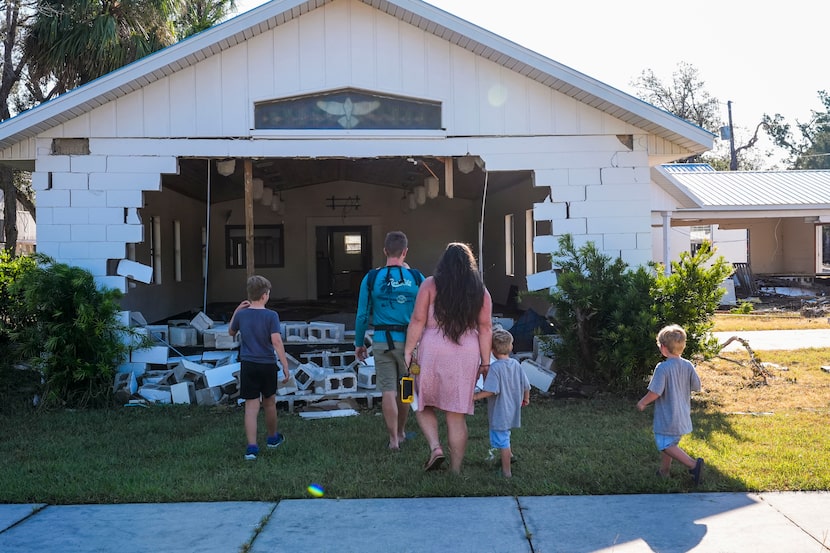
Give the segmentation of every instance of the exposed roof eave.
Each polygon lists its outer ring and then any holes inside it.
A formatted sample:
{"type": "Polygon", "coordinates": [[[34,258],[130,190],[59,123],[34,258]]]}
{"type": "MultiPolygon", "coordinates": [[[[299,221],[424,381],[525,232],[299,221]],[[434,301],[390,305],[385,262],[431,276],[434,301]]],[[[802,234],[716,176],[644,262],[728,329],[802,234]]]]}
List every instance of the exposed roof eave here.
{"type": "MultiPolygon", "coordinates": [[[[714,135],[669,113],[446,12],[419,0],[360,0],[377,9],[536,81],[638,128],[678,145],[692,154],[704,153],[713,147],[714,135]]],[[[14,117],[0,124],[0,148],[5,148],[31,137],[138,89],[300,16],[333,0],[272,0],[260,6],[139,60],[14,117]]]]}

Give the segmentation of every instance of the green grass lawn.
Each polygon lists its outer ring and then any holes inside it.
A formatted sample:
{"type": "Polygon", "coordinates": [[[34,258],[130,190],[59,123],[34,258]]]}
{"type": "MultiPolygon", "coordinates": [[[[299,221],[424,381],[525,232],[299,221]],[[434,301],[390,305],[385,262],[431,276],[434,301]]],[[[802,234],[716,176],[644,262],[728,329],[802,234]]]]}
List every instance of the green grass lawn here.
{"type": "MultiPolygon", "coordinates": [[[[308,497],[307,485],[319,482],[329,498],[658,493],[686,492],[695,489],[684,468],[676,465],[668,481],[654,476],[659,457],[651,436],[652,409],[639,413],[632,398],[557,399],[537,396],[523,412],[523,428],[514,431],[512,440],[517,460],[510,480],[499,477],[496,466],[485,460],[488,450],[486,405],[478,402],[475,416],[469,417],[469,445],[461,477],[445,471],[423,473],[428,448],[420,432],[397,453],[388,451],[379,409],[364,409],[355,417],[312,420],[281,411],[280,426],[288,441],[275,451],[263,450],[255,462],[243,461],[244,443],[241,408],[180,406],[131,407],[84,411],[42,411],[0,416],[0,503],[44,502],[52,504],[249,500],[267,501],[308,497]]],[[[766,388],[753,386],[739,368],[728,365],[718,374],[708,367],[699,367],[705,390],[693,400],[695,431],[680,443],[692,455],[706,458],[705,479],[697,491],[830,490],[830,424],[830,376],[815,367],[799,366],[797,379],[782,378],[766,388]],[[763,414],[747,414],[763,399],[763,414]],[[809,387],[809,404],[796,398],[809,387]]],[[[788,352],[766,354],[767,360],[786,363],[794,360],[788,352]]],[[[407,430],[419,430],[413,416],[407,430]]],[[[813,357],[826,358],[828,350],[813,357]]]]}

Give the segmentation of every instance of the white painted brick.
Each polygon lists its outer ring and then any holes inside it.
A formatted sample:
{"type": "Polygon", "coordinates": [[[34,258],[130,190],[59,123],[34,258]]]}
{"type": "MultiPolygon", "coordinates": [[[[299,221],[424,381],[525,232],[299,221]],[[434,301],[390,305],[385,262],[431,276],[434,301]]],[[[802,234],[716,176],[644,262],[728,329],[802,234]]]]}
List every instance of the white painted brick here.
{"type": "Polygon", "coordinates": [[[586,187],[583,185],[578,185],[574,186],[559,186],[552,188],[552,197],[555,202],[569,202],[574,201],[581,202],[586,200],[586,187]]]}
{"type": "Polygon", "coordinates": [[[58,208],[48,207],[43,207],[37,206],[36,209],[37,220],[38,224],[46,224],[46,225],[54,223],[54,210],[58,208]]]}
{"type": "Polygon", "coordinates": [[[107,160],[106,156],[92,155],[87,156],[71,156],[70,162],[71,172],[80,173],[107,172],[107,160]]]}
{"type": "Polygon", "coordinates": [[[645,202],[649,205],[651,200],[650,187],[639,184],[623,184],[606,186],[597,184],[586,187],[586,199],[589,201],[630,201],[635,200],[645,202]]]}
{"type": "Polygon", "coordinates": [[[52,175],[52,189],[85,190],[88,188],[88,175],[84,173],[54,172],[52,175]]]}
{"type": "Polygon", "coordinates": [[[106,203],[107,207],[143,207],[143,194],[141,190],[109,190],[106,193],[107,198],[106,203]]]}
{"type": "Polygon", "coordinates": [[[120,207],[97,207],[97,208],[88,208],[89,216],[89,221],[101,224],[118,224],[124,222],[124,210],[120,207]]]}
{"type": "Polygon", "coordinates": [[[126,224],[141,224],[142,222],[141,218],[138,212],[137,208],[127,208],[126,217],[126,224]]]}
{"type": "Polygon", "coordinates": [[[550,235],[543,235],[539,236],[536,236],[533,241],[533,250],[537,253],[551,253],[555,251],[559,248],[558,237],[550,235]]]}
{"type": "Polygon", "coordinates": [[[569,185],[582,185],[599,184],[601,181],[601,171],[597,168],[589,168],[585,169],[573,169],[569,170],[569,185]]]}
{"type": "Polygon", "coordinates": [[[552,202],[546,202],[542,203],[534,203],[534,221],[549,221],[558,218],[564,218],[566,215],[566,204],[559,202],[556,203],[552,202]]]}
{"type": "Polygon", "coordinates": [[[107,157],[106,171],[109,173],[151,173],[155,174],[164,173],[177,173],[178,169],[177,158],[169,156],[158,157],[152,156],[122,156],[112,155],[107,157]]]}
{"type": "Polygon", "coordinates": [[[527,287],[529,291],[534,291],[551,288],[557,285],[557,278],[556,273],[551,270],[528,275],[526,276],[527,287]]]}
{"type": "Polygon", "coordinates": [[[567,169],[544,169],[534,171],[534,186],[563,186],[569,184],[569,174],[567,169]]]}
{"type": "Polygon", "coordinates": [[[161,175],[158,173],[92,173],[89,177],[89,188],[92,190],[152,190],[156,191],[160,190],[161,184],[161,175]]]}
{"type": "Polygon", "coordinates": [[[628,250],[629,249],[637,249],[637,235],[633,233],[621,233],[617,234],[607,234],[603,236],[603,240],[602,249],[612,251],[628,250]]]}
{"type": "Polygon", "coordinates": [[[39,223],[37,230],[38,246],[40,246],[41,241],[46,242],[61,242],[67,240],[70,232],[70,225],[58,225],[54,224],[50,225],[39,223]]]}
{"type": "Polygon", "coordinates": [[[622,250],[621,255],[622,259],[632,267],[646,266],[652,259],[650,247],[648,250],[639,249],[635,250],[622,250]]]}
{"type": "Polygon", "coordinates": [[[50,178],[51,174],[48,172],[33,172],[31,176],[31,185],[33,190],[38,191],[42,190],[46,190],[50,188],[50,178]]]}
{"type": "MultiPolygon", "coordinates": [[[[88,208],[78,207],[79,208],[65,207],[59,207],[51,208],[53,212],[53,224],[85,224],[89,223],[89,217],[88,208]]],[[[38,213],[38,223],[41,224],[40,214],[40,210],[38,213]]]]}
{"type": "Polygon", "coordinates": [[[650,215],[643,216],[593,218],[588,220],[588,233],[593,234],[602,234],[633,233],[644,232],[651,229],[650,220],[650,215]]]}
{"type": "Polygon", "coordinates": [[[97,285],[101,288],[115,289],[125,293],[127,292],[127,285],[125,277],[113,276],[96,276],[94,279],[97,285]]]}
{"type": "Polygon", "coordinates": [[[587,220],[584,218],[571,218],[569,219],[556,219],[552,220],[552,231],[558,235],[570,234],[574,235],[585,234],[587,231],[587,220]]]}
{"type": "Polygon", "coordinates": [[[97,190],[72,190],[70,193],[70,207],[106,207],[106,195],[103,191],[97,190]]]}
{"type": "Polygon", "coordinates": [[[89,254],[91,258],[106,259],[120,259],[124,257],[125,253],[125,242],[96,242],[89,245],[89,254]]]}
{"type": "Polygon", "coordinates": [[[83,225],[77,224],[72,226],[70,236],[71,240],[74,241],[95,242],[104,241],[104,238],[106,230],[106,225],[97,225],[89,224],[83,225]]]}
{"type": "Polygon", "coordinates": [[[169,351],[167,346],[152,346],[148,348],[138,349],[131,352],[131,362],[144,362],[154,364],[166,364],[167,362],[169,351]]]}
{"type": "Polygon", "coordinates": [[[70,156],[62,155],[64,156],[56,156],[49,155],[45,156],[39,157],[35,160],[35,169],[38,173],[42,171],[47,172],[61,171],[66,172],[70,171],[70,156]]]}
{"type": "Polygon", "coordinates": [[[574,246],[577,249],[581,248],[585,246],[589,243],[592,243],[595,247],[600,248],[602,243],[603,237],[601,234],[584,234],[582,235],[577,235],[573,236],[573,240],[574,246]]]}
{"type": "Polygon", "coordinates": [[[46,241],[46,239],[41,236],[43,227],[44,228],[50,225],[44,225],[39,223],[37,246],[37,251],[43,254],[56,259],[59,257],[60,247],[61,242],[55,241],[46,241]]]}
{"type": "Polygon", "coordinates": [[[60,259],[64,261],[75,258],[82,258],[86,259],[89,258],[89,246],[88,242],[62,242],[60,248],[60,259]]]}
{"type": "Polygon", "coordinates": [[[233,373],[240,371],[241,365],[240,363],[234,363],[210,369],[204,371],[208,387],[219,386],[235,381],[236,377],[233,373]]]}
{"type": "Polygon", "coordinates": [[[581,217],[588,218],[598,218],[628,216],[648,216],[650,222],[650,205],[648,201],[601,201],[575,202],[571,204],[570,213],[570,217],[575,218],[581,217]]]}
{"type": "Polygon", "coordinates": [[[106,259],[96,259],[91,257],[86,259],[79,258],[75,259],[68,259],[64,261],[68,264],[79,267],[84,269],[91,273],[94,276],[107,276],[107,263],[106,259]]]}
{"type": "Polygon", "coordinates": [[[637,151],[629,152],[621,151],[615,153],[612,159],[612,165],[616,167],[640,167],[649,165],[646,151],[637,151]]]}
{"type": "Polygon", "coordinates": [[[143,241],[143,235],[144,227],[141,225],[107,225],[106,240],[110,242],[122,241],[126,243],[137,243],[143,241]]]}
{"type": "Polygon", "coordinates": [[[36,204],[38,208],[43,207],[62,207],[70,205],[70,190],[54,190],[50,189],[36,192],[36,204]]]}
{"type": "Polygon", "coordinates": [[[639,167],[635,168],[603,168],[601,171],[601,182],[606,185],[641,183],[646,184],[650,182],[650,175],[647,167],[639,167]]]}
{"type": "Polygon", "coordinates": [[[175,404],[187,404],[196,403],[195,390],[194,382],[186,381],[172,385],[171,388],[172,402],[175,404]]]}

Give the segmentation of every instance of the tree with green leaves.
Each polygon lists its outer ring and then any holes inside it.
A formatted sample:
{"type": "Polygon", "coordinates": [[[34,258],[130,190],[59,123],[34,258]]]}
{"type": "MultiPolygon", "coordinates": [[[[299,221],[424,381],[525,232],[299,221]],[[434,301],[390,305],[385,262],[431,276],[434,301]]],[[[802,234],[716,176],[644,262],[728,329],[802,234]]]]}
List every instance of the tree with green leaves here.
{"type": "Polygon", "coordinates": [[[830,169],[830,96],[825,90],[817,92],[824,111],[811,110],[810,120],[801,123],[796,119],[794,124],[789,124],[781,114],[771,116],[764,114],[764,122],[767,131],[774,142],[788,153],[791,169],[830,169]]]}

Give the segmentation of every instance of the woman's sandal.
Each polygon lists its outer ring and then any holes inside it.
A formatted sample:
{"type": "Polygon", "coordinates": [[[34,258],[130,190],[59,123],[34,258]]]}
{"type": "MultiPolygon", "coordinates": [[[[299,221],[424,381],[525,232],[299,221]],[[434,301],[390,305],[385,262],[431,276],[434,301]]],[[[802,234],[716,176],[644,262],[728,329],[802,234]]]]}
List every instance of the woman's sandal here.
{"type": "Polygon", "coordinates": [[[424,470],[427,471],[437,470],[441,466],[445,459],[445,457],[441,447],[439,446],[432,449],[430,457],[424,465],[424,470]]]}

